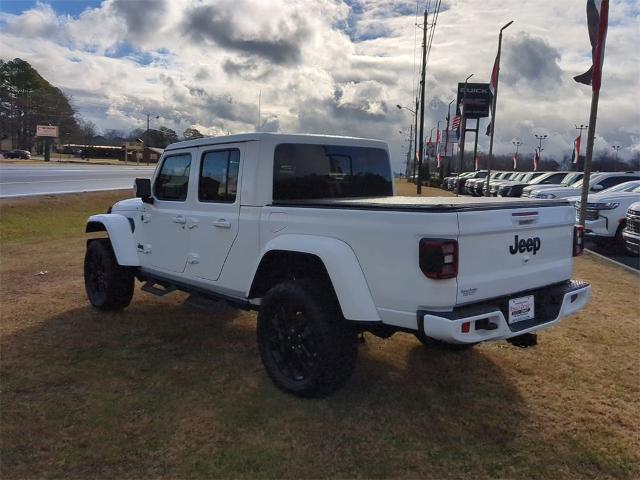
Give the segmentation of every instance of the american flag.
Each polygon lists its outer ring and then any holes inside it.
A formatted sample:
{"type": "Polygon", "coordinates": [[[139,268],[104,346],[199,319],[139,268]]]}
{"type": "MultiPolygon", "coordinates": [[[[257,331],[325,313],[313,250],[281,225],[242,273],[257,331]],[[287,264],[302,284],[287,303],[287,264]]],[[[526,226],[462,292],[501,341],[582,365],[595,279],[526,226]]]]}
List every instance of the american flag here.
{"type": "Polygon", "coordinates": [[[519,160],[519,156],[516,152],[513,157],[513,170],[516,170],[517,168],[517,161],[519,160]]]}
{"type": "Polygon", "coordinates": [[[580,153],[581,136],[578,136],[574,141],[573,164],[578,164],[580,153]]]}
{"type": "Polygon", "coordinates": [[[461,116],[457,115],[453,117],[451,128],[452,130],[456,130],[459,129],[461,121],[461,116]]]}
{"type": "Polygon", "coordinates": [[[540,151],[539,147],[536,147],[533,159],[533,167],[534,171],[537,171],[539,167],[540,155],[540,151]]]}

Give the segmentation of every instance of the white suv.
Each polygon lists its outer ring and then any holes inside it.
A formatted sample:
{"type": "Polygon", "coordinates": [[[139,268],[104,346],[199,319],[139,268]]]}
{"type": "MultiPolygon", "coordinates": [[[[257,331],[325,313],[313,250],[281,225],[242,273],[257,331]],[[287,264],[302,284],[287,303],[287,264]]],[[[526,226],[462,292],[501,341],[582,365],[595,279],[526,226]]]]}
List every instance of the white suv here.
{"type": "MultiPolygon", "coordinates": [[[[595,193],[599,192],[619,184],[629,181],[640,179],[640,172],[601,172],[593,175],[590,180],[589,191],[595,193]]],[[[550,188],[539,190],[533,190],[530,194],[531,197],[536,198],[553,199],[558,198],[568,198],[581,194],[583,179],[567,187],[550,188]]]]}
{"type": "MultiPolygon", "coordinates": [[[[612,187],[600,193],[589,195],[585,218],[585,235],[593,239],[600,245],[613,243],[616,247],[621,247],[623,243],[622,232],[625,226],[627,210],[631,204],[640,200],[640,180],[635,180],[612,187]]],[[[568,200],[576,200],[576,219],[579,218],[581,207],[580,197],[572,197],[568,200]]]]}

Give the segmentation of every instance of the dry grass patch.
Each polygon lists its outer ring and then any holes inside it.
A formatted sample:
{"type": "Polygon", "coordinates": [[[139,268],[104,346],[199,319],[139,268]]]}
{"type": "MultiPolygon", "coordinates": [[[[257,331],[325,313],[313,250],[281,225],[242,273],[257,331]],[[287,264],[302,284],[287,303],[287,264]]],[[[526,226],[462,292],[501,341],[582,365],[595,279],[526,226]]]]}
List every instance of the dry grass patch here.
{"type": "Polygon", "coordinates": [[[184,306],[184,293],[158,298],[137,291],[131,307],[120,313],[100,313],[89,307],[82,288],[83,223],[87,214],[104,210],[121,194],[87,194],[0,202],[1,364],[0,454],[2,478],[67,477],[179,478],[204,477],[276,477],[299,478],[337,477],[534,478],[637,478],[640,474],[638,351],[638,276],[587,255],[576,261],[576,277],[592,281],[595,295],[588,309],[540,336],[540,346],[522,351],[505,343],[486,344],[460,354],[422,347],[411,335],[399,334],[384,342],[368,335],[352,381],[332,398],[304,401],[281,393],[273,387],[262,368],[255,342],[255,314],[231,310],[212,315],[184,306]],[[50,216],[60,219],[60,227],[49,222],[50,216]],[[49,270],[44,277],[34,275],[41,270],[49,270]]]}

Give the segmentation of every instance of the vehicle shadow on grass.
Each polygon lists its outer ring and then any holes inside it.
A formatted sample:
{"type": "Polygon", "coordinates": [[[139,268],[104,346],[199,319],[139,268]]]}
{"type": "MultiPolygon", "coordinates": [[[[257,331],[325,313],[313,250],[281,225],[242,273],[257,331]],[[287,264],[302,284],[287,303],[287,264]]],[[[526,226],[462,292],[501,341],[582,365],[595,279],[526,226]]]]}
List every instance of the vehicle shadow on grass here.
{"type": "Polygon", "coordinates": [[[437,473],[445,476],[454,467],[457,476],[467,471],[514,474],[501,468],[518,452],[518,432],[527,429],[527,408],[517,389],[481,348],[458,354],[424,347],[405,334],[383,342],[371,339],[361,350],[357,370],[345,388],[327,399],[305,400],[286,395],[272,386],[260,363],[255,336],[255,314],[233,311],[210,315],[167,301],[154,301],[134,304],[122,313],[102,313],[88,307],[74,308],[2,340],[1,380],[3,385],[2,434],[3,477],[110,475],[145,477],[163,475],[204,477],[217,476],[306,477],[358,475],[372,477],[437,473]]]}

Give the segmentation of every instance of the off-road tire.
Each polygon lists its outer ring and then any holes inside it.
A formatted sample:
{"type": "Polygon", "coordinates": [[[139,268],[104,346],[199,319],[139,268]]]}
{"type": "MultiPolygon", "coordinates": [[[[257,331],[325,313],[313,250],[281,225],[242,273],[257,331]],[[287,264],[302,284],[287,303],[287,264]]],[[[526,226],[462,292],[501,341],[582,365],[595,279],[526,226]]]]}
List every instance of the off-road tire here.
{"type": "Polygon", "coordinates": [[[422,343],[422,345],[428,348],[440,348],[446,350],[457,352],[463,352],[468,350],[477,345],[477,343],[457,344],[444,342],[433,338],[428,336],[422,332],[419,331],[414,333],[415,337],[422,343]]]}
{"type": "Polygon", "coordinates": [[[135,272],[134,268],[119,265],[117,261],[109,239],[96,239],[88,242],[84,263],[84,272],[85,288],[88,299],[93,306],[101,310],[121,310],[128,306],[132,298],[134,290],[135,272]]]}
{"type": "Polygon", "coordinates": [[[329,395],[344,385],[352,373],[355,366],[357,355],[357,333],[342,316],[331,287],[322,282],[307,280],[294,280],[284,282],[272,287],[262,299],[257,326],[257,339],[262,361],[268,374],[276,386],[286,392],[303,397],[320,397],[329,395]]]}

